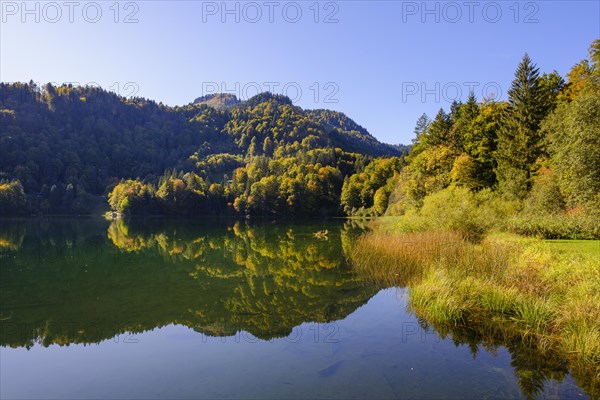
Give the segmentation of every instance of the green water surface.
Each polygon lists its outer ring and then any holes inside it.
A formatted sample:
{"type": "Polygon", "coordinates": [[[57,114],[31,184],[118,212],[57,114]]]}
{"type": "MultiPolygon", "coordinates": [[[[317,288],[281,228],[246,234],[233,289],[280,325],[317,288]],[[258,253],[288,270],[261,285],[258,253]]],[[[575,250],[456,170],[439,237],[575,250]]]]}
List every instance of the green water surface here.
{"type": "Polygon", "coordinates": [[[408,289],[378,287],[354,274],[345,256],[362,228],[348,221],[311,221],[300,223],[281,223],[208,219],[197,221],[182,220],[110,221],[91,219],[0,220],[0,398],[339,398],[586,398],[560,358],[540,354],[525,343],[504,343],[501,337],[492,341],[476,327],[457,327],[442,334],[407,310],[408,289]]]}

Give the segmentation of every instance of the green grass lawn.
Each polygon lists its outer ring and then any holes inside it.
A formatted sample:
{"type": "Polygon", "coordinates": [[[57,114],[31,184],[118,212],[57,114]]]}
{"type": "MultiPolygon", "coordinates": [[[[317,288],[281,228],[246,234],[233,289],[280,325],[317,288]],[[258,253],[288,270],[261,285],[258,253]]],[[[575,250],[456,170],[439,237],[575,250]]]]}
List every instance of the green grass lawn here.
{"type": "Polygon", "coordinates": [[[545,240],[545,242],[549,244],[552,249],[568,253],[575,253],[583,255],[586,254],[586,255],[597,256],[600,261],[600,240],[545,240]]]}

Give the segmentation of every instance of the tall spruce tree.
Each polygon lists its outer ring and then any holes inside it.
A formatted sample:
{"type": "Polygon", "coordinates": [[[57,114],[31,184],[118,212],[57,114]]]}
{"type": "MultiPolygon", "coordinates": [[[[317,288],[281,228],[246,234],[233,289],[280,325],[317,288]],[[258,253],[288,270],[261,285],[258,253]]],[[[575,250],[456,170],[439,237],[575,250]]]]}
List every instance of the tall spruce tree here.
{"type": "Polygon", "coordinates": [[[434,146],[443,144],[447,144],[452,126],[452,120],[449,114],[448,114],[441,108],[436,115],[434,119],[429,125],[426,132],[425,138],[426,144],[430,146],[434,146]]]}
{"type": "Polygon", "coordinates": [[[537,169],[536,162],[543,151],[543,135],[540,129],[540,123],[549,111],[548,98],[540,80],[539,70],[526,53],[515,73],[515,78],[508,93],[508,106],[504,115],[502,125],[498,137],[498,144],[496,152],[497,166],[496,172],[500,190],[505,194],[512,197],[524,198],[531,184],[532,176],[537,169]]]}
{"type": "Polygon", "coordinates": [[[431,121],[429,117],[428,117],[426,113],[423,113],[418,119],[415,126],[414,131],[415,137],[413,138],[412,143],[416,143],[418,142],[420,137],[427,129],[431,121]]]}
{"type": "Polygon", "coordinates": [[[453,118],[453,125],[450,134],[450,138],[453,146],[461,152],[465,151],[465,136],[467,136],[473,122],[479,114],[479,106],[473,92],[470,92],[467,102],[460,105],[453,118]]]}

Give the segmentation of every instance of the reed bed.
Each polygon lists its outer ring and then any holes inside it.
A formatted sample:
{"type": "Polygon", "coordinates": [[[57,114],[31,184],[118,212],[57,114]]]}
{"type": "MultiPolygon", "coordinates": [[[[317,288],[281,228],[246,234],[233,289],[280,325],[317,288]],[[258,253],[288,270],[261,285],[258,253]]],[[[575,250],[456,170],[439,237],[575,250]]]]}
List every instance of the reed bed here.
{"type": "Polygon", "coordinates": [[[358,273],[386,286],[410,287],[409,306],[417,315],[433,324],[444,324],[448,326],[458,326],[484,320],[496,324],[496,329],[518,334],[524,340],[534,340],[538,349],[558,351],[565,355],[573,369],[583,370],[596,389],[600,380],[600,254],[593,251],[587,253],[559,251],[544,241],[505,234],[490,235],[478,243],[469,242],[461,233],[446,231],[435,231],[400,233],[378,228],[358,238],[349,255],[354,268],[358,273]]]}

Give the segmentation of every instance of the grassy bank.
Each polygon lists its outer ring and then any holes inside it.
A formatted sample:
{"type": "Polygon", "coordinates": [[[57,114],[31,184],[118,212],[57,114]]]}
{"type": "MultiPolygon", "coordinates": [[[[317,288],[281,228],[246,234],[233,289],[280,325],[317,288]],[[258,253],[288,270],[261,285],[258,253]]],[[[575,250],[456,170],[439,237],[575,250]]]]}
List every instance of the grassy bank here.
{"type": "Polygon", "coordinates": [[[509,234],[490,234],[477,243],[465,240],[464,235],[451,231],[434,231],[397,233],[394,228],[397,221],[385,219],[377,221],[374,231],[361,237],[353,247],[350,256],[356,271],[386,285],[408,286],[410,290],[410,308],[421,318],[435,325],[452,328],[484,323],[488,330],[530,341],[541,352],[558,353],[566,360],[582,386],[589,392],[597,394],[600,380],[600,241],[546,241],[509,234]]]}

